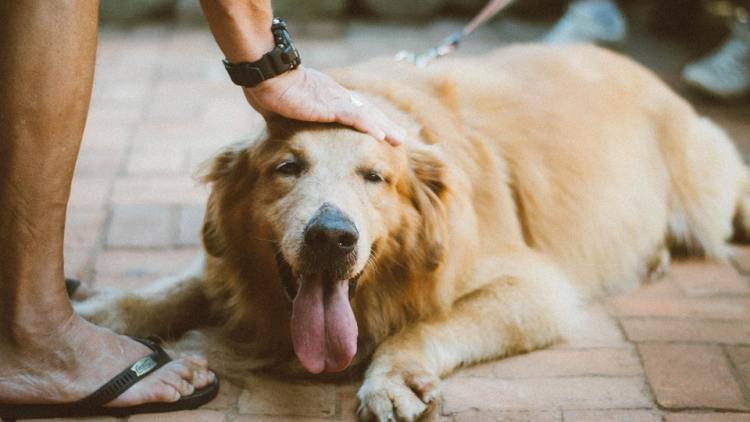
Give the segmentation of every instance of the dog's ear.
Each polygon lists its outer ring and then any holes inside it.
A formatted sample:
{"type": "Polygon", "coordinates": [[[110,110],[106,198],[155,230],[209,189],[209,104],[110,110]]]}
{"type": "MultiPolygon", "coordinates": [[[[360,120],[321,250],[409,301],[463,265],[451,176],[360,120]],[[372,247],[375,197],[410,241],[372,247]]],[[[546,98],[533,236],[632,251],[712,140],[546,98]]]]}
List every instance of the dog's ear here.
{"type": "Polygon", "coordinates": [[[211,192],[208,200],[201,234],[204,247],[208,254],[218,257],[222,256],[226,248],[226,240],[221,226],[219,217],[223,203],[230,199],[235,195],[236,186],[240,184],[238,180],[248,175],[247,150],[233,146],[222,151],[207,163],[203,170],[202,181],[211,185],[211,192]]]}
{"type": "Polygon", "coordinates": [[[447,233],[447,225],[445,209],[448,193],[448,169],[445,161],[435,146],[418,146],[409,150],[409,165],[411,172],[411,196],[413,205],[420,215],[421,219],[421,232],[418,240],[419,244],[414,246],[420,253],[422,262],[428,270],[436,270],[442,260],[447,233]]]}
{"type": "Polygon", "coordinates": [[[219,223],[217,206],[216,193],[212,192],[208,201],[203,223],[201,234],[202,241],[204,248],[208,254],[217,257],[219,257],[223,255],[226,248],[226,242],[219,223]]]}

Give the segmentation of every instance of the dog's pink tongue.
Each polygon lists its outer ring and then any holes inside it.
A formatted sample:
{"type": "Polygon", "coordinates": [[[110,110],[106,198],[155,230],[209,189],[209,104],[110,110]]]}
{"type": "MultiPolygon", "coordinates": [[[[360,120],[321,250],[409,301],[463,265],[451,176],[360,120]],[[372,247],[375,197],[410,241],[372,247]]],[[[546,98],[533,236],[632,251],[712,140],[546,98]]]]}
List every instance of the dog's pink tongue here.
{"type": "Polygon", "coordinates": [[[350,364],[357,347],[357,324],[348,299],[348,281],[337,281],[330,292],[326,295],[323,276],[319,273],[300,280],[300,288],[293,303],[293,313],[291,321],[291,334],[295,353],[306,370],[315,374],[325,371],[330,372],[342,371],[350,364]]]}

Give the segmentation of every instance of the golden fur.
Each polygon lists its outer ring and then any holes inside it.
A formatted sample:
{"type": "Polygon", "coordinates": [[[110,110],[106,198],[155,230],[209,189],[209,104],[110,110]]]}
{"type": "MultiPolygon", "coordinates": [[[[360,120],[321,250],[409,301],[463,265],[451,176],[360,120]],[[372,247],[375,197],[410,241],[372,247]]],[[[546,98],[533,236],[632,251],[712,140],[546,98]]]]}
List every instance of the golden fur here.
{"type": "Polygon", "coordinates": [[[439,379],[460,366],[548,346],[576,328],[581,318],[578,300],[634,287],[650,273],[664,268],[669,250],[677,248],[712,258],[726,258],[734,221],[746,233],[748,172],[724,131],[702,117],[647,70],[620,55],[587,46],[559,48],[525,45],[501,49],[481,58],[442,59],[423,70],[387,59],[333,72],[338,81],[381,106],[388,115],[408,129],[408,143],[395,149],[345,127],[272,121],[264,137],[228,148],[214,159],[205,178],[212,186],[203,233],[207,258],[188,273],[137,292],[101,296],[79,305],[79,311],[93,320],[129,334],[175,336],[202,326],[213,365],[220,370],[271,368],[299,371],[289,336],[290,303],[280,282],[274,254],[282,253],[293,267],[302,226],[322,202],[333,202],[351,216],[360,230],[358,263],[364,269],[351,303],[360,329],[355,365],[368,365],[359,395],[361,416],[415,420],[434,396],[439,379]],[[304,178],[280,178],[269,169],[290,153],[305,156],[310,170],[304,178]],[[376,169],[386,180],[373,184],[358,177],[362,170],[376,169]]]}

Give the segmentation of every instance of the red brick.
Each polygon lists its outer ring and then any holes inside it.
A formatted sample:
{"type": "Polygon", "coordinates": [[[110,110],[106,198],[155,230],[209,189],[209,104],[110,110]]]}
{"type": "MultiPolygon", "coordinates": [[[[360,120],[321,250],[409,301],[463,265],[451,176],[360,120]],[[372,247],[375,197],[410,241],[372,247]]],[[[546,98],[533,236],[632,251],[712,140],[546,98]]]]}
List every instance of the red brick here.
{"type": "Polygon", "coordinates": [[[135,149],[131,152],[127,164],[127,172],[131,175],[172,175],[184,173],[187,159],[187,152],[185,148],[179,148],[167,146],[156,145],[152,145],[147,147],[143,146],[135,149]]]}
{"type": "Polygon", "coordinates": [[[190,206],[184,206],[180,208],[178,217],[177,240],[177,244],[180,246],[193,246],[200,245],[201,241],[200,233],[202,228],[205,211],[205,205],[192,205],[190,206]]]}
{"type": "Polygon", "coordinates": [[[82,279],[86,274],[89,264],[92,251],[79,248],[72,248],[66,247],[64,250],[64,272],[66,277],[70,277],[78,279],[82,279]]]}
{"type": "Polygon", "coordinates": [[[655,341],[711,342],[733,344],[750,344],[750,326],[747,322],[731,321],[712,321],[664,319],[653,319],[625,318],[621,322],[629,340],[638,342],[655,341]]]}
{"type": "Polygon", "coordinates": [[[621,297],[613,301],[615,312],[618,316],[695,318],[712,319],[729,319],[746,320],[750,319],[750,298],[670,298],[660,297],[648,298],[644,297],[634,298],[621,297]]]}
{"type": "Polygon", "coordinates": [[[580,408],[591,409],[602,409],[615,408],[622,409],[651,407],[652,403],[648,395],[644,380],[639,377],[592,377],[544,378],[505,380],[482,378],[468,378],[454,377],[443,381],[444,413],[457,413],[473,409],[492,410],[546,410],[551,408],[574,409],[580,408]]]}
{"type": "Polygon", "coordinates": [[[116,104],[126,104],[130,105],[135,104],[143,105],[149,96],[151,87],[150,85],[136,82],[120,81],[111,81],[108,83],[95,85],[92,95],[92,105],[94,101],[104,101],[116,104]]]}
{"type": "MultiPolygon", "coordinates": [[[[626,376],[641,375],[642,371],[638,357],[633,349],[625,348],[599,349],[551,349],[535,351],[530,353],[511,357],[479,366],[479,374],[486,373],[497,378],[526,378],[549,377],[584,376],[590,375],[609,376],[626,376]]],[[[457,376],[474,376],[475,372],[470,369],[458,372],[457,376]]]]}
{"type": "Polygon", "coordinates": [[[207,188],[189,177],[183,176],[181,177],[126,177],[115,180],[111,202],[116,203],[172,204],[204,204],[208,195],[207,188]]]}
{"type": "Polygon", "coordinates": [[[716,346],[706,345],[660,344],[641,344],[639,348],[649,382],[656,396],[657,402],[662,406],[669,409],[698,408],[707,408],[737,410],[747,410],[741,391],[734,379],[727,361],[720,348],[716,346]]]}
{"type": "Polygon", "coordinates": [[[113,417],[94,417],[90,418],[65,418],[43,419],[29,419],[23,420],[26,422],[82,422],[80,421],[89,422],[115,422],[118,420],[113,417]]]}
{"type": "Polygon", "coordinates": [[[174,231],[174,216],[175,212],[171,207],[156,205],[130,204],[118,204],[113,207],[111,220],[105,244],[109,247],[134,247],[138,248],[163,247],[171,245],[174,231]]]}
{"type": "Polygon", "coordinates": [[[737,266],[741,272],[746,273],[750,272],[750,245],[735,245],[732,249],[733,255],[732,260],[737,266]]]}
{"type": "Polygon", "coordinates": [[[121,155],[125,148],[133,130],[130,125],[123,122],[101,121],[89,118],[87,122],[83,137],[82,146],[82,151],[90,151],[94,150],[113,155],[121,155]]]}
{"type": "Polygon", "coordinates": [[[101,178],[108,179],[113,177],[119,172],[121,164],[125,155],[118,151],[112,151],[90,148],[83,148],[78,156],[75,169],[75,177],[80,178],[101,178]]]}
{"type": "Polygon", "coordinates": [[[98,238],[106,216],[104,210],[98,209],[74,208],[76,209],[68,209],[65,230],[65,246],[77,249],[91,249],[96,243],[98,238]]]}
{"type": "Polygon", "coordinates": [[[92,178],[76,177],[73,181],[70,194],[69,205],[70,208],[95,208],[102,207],[105,203],[110,190],[110,186],[111,182],[107,179],[101,178],[92,178]]]}
{"type": "Polygon", "coordinates": [[[95,267],[96,287],[133,288],[148,284],[163,276],[178,274],[182,272],[196,261],[199,256],[199,249],[177,249],[173,250],[143,251],[105,251],[99,255],[95,267]]]}
{"type": "Polygon", "coordinates": [[[665,421],[668,422],[750,422],[750,414],[742,413],[718,413],[710,412],[708,413],[675,413],[666,415],[665,421]]]}
{"type": "Polygon", "coordinates": [[[728,346],[727,349],[728,354],[737,373],[745,386],[746,390],[750,390],[750,346],[728,346]]]}
{"type": "Polygon", "coordinates": [[[666,276],[658,280],[651,282],[646,282],[637,289],[631,292],[613,297],[612,299],[617,299],[626,297],[631,298],[654,298],[677,297],[683,296],[682,292],[679,287],[673,279],[666,276]]]}
{"type": "Polygon", "coordinates": [[[690,260],[674,263],[671,267],[668,277],[672,278],[688,296],[702,296],[725,295],[750,294],[750,284],[734,268],[730,263],[709,261],[690,260]]]}
{"type": "Polygon", "coordinates": [[[556,422],[562,420],[561,412],[552,410],[524,411],[495,411],[469,410],[451,415],[453,422],[495,422],[499,421],[506,422],[556,422]]]}
{"type": "Polygon", "coordinates": [[[254,377],[246,382],[246,389],[242,391],[238,403],[239,414],[320,417],[331,417],[336,414],[337,398],[335,386],[330,384],[291,383],[265,377],[254,377]]]}
{"type": "Polygon", "coordinates": [[[356,418],[350,419],[345,418],[341,419],[323,418],[312,417],[290,416],[256,415],[241,415],[237,416],[231,416],[231,422],[329,422],[338,420],[356,422],[362,422],[356,418]]]}
{"type": "Polygon", "coordinates": [[[237,403],[241,389],[237,386],[226,379],[222,379],[220,385],[220,389],[217,397],[207,404],[202,407],[204,409],[222,410],[233,409],[237,403]]]}
{"type": "Polygon", "coordinates": [[[567,422],[661,422],[662,418],[658,413],[648,410],[565,410],[563,413],[564,420],[567,422]]]}
{"type": "Polygon", "coordinates": [[[189,410],[187,411],[183,411],[167,413],[147,414],[136,415],[128,418],[128,422],[222,422],[228,419],[223,412],[211,410],[189,410]]]}
{"type": "Polygon", "coordinates": [[[356,382],[338,386],[338,391],[340,406],[340,418],[345,421],[357,421],[357,410],[359,403],[356,394],[360,386],[360,382],[356,382]]]}

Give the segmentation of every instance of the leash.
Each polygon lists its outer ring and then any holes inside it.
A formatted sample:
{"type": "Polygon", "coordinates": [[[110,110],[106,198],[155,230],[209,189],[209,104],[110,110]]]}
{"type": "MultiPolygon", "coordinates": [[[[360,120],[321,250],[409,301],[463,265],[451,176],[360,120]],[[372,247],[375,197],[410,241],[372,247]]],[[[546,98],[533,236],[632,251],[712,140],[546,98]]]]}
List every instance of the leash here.
{"type": "Polygon", "coordinates": [[[443,39],[438,45],[419,55],[408,51],[401,51],[394,56],[397,61],[407,61],[412,63],[419,67],[424,67],[430,62],[438,58],[453,52],[459,45],[461,41],[511,3],[514,0],[491,0],[463,29],[456,32],[443,39]]]}

